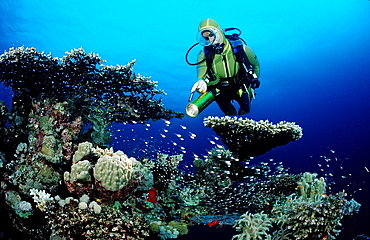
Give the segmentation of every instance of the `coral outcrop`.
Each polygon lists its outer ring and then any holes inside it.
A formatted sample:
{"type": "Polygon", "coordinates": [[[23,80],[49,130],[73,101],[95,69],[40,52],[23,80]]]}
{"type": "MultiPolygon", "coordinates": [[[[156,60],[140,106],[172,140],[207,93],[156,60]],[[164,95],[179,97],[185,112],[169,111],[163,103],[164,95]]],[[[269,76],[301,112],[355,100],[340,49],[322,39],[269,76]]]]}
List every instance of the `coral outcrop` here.
{"type": "Polygon", "coordinates": [[[12,110],[24,119],[16,124],[26,123],[32,101],[37,101],[48,98],[52,103],[61,102],[66,102],[65,108],[67,108],[72,118],[81,117],[84,124],[91,124],[91,128],[85,134],[89,141],[101,145],[108,144],[110,140],[110,134],[107,128],[112,122],[125,123],[142,123],[151,120],[182,118],[183,114],[164,107],[162,101],[158,96],[165,94],[163,90],[157,89],[157,82],[139,74],[135,74],[132,69],[136,61],[134,60],[126,65],[109,66],[102,63],[106,62],[98,54],[85,52],[82,48],[70,50],[64,57],[60,58],[38,51],[34,48],[19,47],[10,49],[0,56],[0,81],[11,88],[14,93],[12,110]]]}
{"type": "Polygon", "coordinates": [[[104,155],[98,160],[94,168],[94,176],[97,181],[100,181],[103,187],[109,190],[114,191],[121,189],[128,184],[132,176],[133,170],[133,159],[128,158],[125,154],[116,154],[113,156],[104,155]]]}
{"type": "Polygon", "coordinates": [[[246,159],[251,156],[257,156],[265,153],[278,146],[284,145],[292,141],[299,140],[302,136],[302,128],[294,123],[290,122],[282,121],[276,124],[271,123],[267,120],[255,121],[251,119],[225,116],[226,117],[213,117],[211,116],[204,119],[204,125],[212,129],[216,134],[220,136],[223,142],[228,148],[232,152],[236,154],[241,158],[245,158],[246,159]]]}
{"type": "MultiPolygon", "coordinates": [[[[297,186],[297,193],[290,195],[284,202],[275,204],[272,213],[279,230],[274,232],[274,236],[282,234],[289,237],[288,239],[334,239],[339,235],[340,231],[341,221],[344,216],[353,214],[353,211],[358,211],[357,207],[347,212],[349,204],[345,197],[345,192],[340,192],[333,195],[326,195],[326,184],[323,178],[316,178],[317,174],[306,172],[302,176],[297,186]]],[[[352,201],[351,205],[355,203],[352,201]]]]}

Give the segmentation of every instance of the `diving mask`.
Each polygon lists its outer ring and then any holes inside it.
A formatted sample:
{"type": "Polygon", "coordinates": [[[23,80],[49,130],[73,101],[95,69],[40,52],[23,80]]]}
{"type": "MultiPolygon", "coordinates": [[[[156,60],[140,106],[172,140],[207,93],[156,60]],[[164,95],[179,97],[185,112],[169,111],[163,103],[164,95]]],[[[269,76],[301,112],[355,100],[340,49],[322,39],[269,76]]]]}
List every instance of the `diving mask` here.
{"type": "Polygon", "coordinates": [[[213,44],[222,42],[220,38],[221,38],[221,36],[219,32],[215,29],[211,28],[205,28],[201,30],[200,30],[197,35],[197,40],[200,45],[204,46],[208,46],[213,45],[213,44]]]}

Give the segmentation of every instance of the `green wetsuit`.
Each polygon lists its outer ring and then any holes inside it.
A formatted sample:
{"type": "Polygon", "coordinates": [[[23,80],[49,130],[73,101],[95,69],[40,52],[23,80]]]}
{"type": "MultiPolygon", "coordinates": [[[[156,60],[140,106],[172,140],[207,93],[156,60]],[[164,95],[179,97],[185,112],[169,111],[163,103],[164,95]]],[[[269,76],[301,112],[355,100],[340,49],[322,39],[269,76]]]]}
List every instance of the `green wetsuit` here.
{"type": "MultiPolygon", "coordinates": [[[[205,60],[197,66],[198,81],[200,79],[206,80],[208,87],[217,87],[219,83],[225,79],[235,79],[237,78],[240,66],[235,57],[232,47],[230,43],[226,38],[221,28],[214,20],[210,19],[204,19],[200,24],[198,30],[201,31],[204,29],[209,28],[216,29],[219,34],[221,34],[221,41],[225,44],[221,53],[222,54],[215,54],[213,60],[212,64],[212,68],[213,78],[207,75],[207,64],[205,60]],[[207,81],[210,79],[216,79],[212,81],[207,81]]],[[[221,97],[215,99],[218,104],[223,112],[228,115],[236,115],[236,110],[231,104],[231,100],[236,99],[241,106],[241,109],[244,105],[244,109],[239,110],[239,114],[244,114],[249,112],[250,108],[250,102],[253,96],[253,90],[249,86],[247,92],[242,92],[238,99],[233,97],[221,97]],[[248,94],[248,96],[242,96],[242,94],[248,94]],[[226,103],[222,102],[224,101],[229,101],[226,103]],[[246,100],[249,103],[245,103],[246,100]]],[[[244,50],[250,62],[254,69],[254,73],[259,77],[260,73],[260,66],[257,57],[250,47],[243,45],[244,50]]],[[[205,59],[204,48],[198,55],[198,62],[205,59]]],[[[237,90],[234,94],[237,95],[237,90]]]]}
{"type": "MultiPolygon", "coordinates": [[[[236,60],[230,42],[226,39],[222,30],[219,26],[214,20],[210,19],[206,19],[201,22],[199,27],[199,31],[205,28],[214,28],[218,30],[222,35],[222,41],[225,45],[221,54],[215,54],[213,61],[212,68],[213,73],[215,74],[216,80],[207,84],[208,85],[212,85],[217,84],[220,78],[225,78],[236,77],[240,67],[238,62],[236,60]]],[[[255,75],[256,74],[258,78],[260,74],[260,66],[257,57],[251,48],[245,45],[243,47],[246,54],[250,62],[254,68],[255,75]]],[[[207,79],[207,71],[206,60],[197,66],[198,79],[207,79]]],[[[202,49],[198,56],[198,62],[205,58],[204,53],[204,49],[202,49]]]]}

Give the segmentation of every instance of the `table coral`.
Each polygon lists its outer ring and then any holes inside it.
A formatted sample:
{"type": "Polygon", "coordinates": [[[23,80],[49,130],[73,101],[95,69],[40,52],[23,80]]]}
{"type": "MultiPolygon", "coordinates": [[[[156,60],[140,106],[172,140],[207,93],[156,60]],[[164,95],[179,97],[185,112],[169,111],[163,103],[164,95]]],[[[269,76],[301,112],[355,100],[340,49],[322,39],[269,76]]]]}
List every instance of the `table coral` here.
{"type": "Polygon", "coordinates": [[[222,117],[213,117],[211,116],[204,119],[204,125],[212,129],[216,134],[220,136],[224,144],[228,147],[230,151],[236,154],[241,158],[247,158],[251,156],[257,156],[265,153],[275,147],[280,146],[299,139],[302,137],[302,128],[294,123],[290,122],[282,121],[276,124],[271,123],[267,120],[256,121],[251,119],[246,118],[228,117],[230,116],[222,117]]]}
{"type": "MultiPolygon", "coordinates": [[[[134,60],[126,65],[107,66],[102,63],[106,62],[97,53],[86,53],[83,48],[73,49],[62,58],[54,57],[50,54],[38,51],[34,48],[18,47],[20,48],[11,48],[0,56],[0,81],[11,88],[14,92],[13,111],[17,111],[18,115],[27,117],[30,110],[30,100],[39,100],[48,98],[53,102],[67,102],[65,106],[70,113],[72,118],[81,117],[84,123],[91,123],[91,127],[87,133],[91,137],[106,136],[107,131],[105,127],[114,122],[127,122],[131,123],[138,122],[142,123],[149,120],[181,118],[185,115],[163,107],[162,99],[157,97],[166,93],[157,88],[157,82],[134,72],[132,68],[136,61],[134,60]]],[[[109,138],[98,139],[98,141],[104,140],[104,144],[108,144],[109,138]]],[[[28,119],[19,119],[23,123],[28,119]]]]}

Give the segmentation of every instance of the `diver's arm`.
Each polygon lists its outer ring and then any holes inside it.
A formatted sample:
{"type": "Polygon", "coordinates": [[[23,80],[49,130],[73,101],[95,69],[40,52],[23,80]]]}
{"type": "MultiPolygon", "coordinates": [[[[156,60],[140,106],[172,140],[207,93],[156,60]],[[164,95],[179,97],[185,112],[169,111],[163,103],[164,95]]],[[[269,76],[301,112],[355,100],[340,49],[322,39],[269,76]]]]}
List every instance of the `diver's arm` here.
{"type": "Polygon", "coordinates": [[[203,61],[202,63],[201,61],[204,59],[204,52],[203,50],[198,54],[198,58],[197,62],[201,62],[197,66],[197,71],[198,81],[194,83],[194,84],[191,89],[191,97],[188,99],[191,99],[195,91],[200,92],[198,93],[203,93],[207,91],[207,86],[209,82],[207,78],[207,70],[206,61],[203,61]]]}
{"type": "Polygon", "coordinates": [[[257,76],[258,78],[260,75],[260,66],[259,61],[257,57],[251,48],[245,45],[244,46],[244,50],[251,64],[254,68],[254,72],[257,76]]]}
{"type": "MultiPolygon", "coordinates": [[[[207,76],[207,66],[206,61],[203,61],[203,62],[197,65],[197,72],[198,80],[202,80],[200,79],[206,80],[207,76]]],[[[205,57],[204,54],[204,50],[202,50],[198,55],[197,63],[198,62],[202,61],[205,57]]]]}

